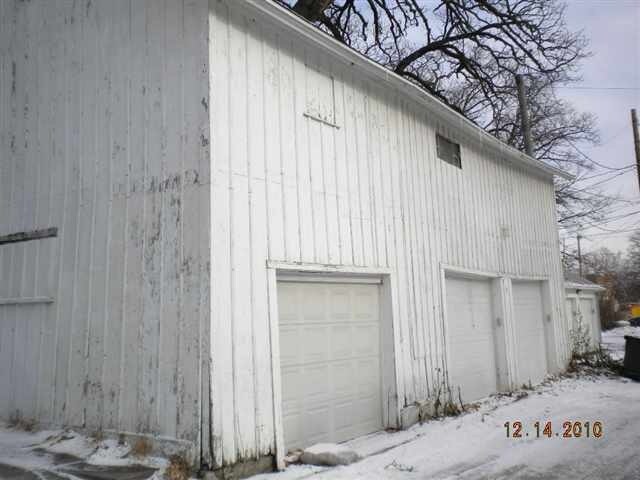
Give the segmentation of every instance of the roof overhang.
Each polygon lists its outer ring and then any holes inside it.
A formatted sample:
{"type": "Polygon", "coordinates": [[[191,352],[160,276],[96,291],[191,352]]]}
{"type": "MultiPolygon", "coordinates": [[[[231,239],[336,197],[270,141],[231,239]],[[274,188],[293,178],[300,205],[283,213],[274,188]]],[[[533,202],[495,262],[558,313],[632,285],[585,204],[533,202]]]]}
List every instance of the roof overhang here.
{"type": "Polygon", "coordinates": [[[242,4],[249,7],[252,13],[287,27],[291,32],[308,41],[345,64],[357,67],[376,80],[378,85],[384,85],[394,89],[423,106],[431,113],[435,113],[442,121],[452,128],[460,129],[466,137],[476,141],[479,146],[488,148],[509,162],[525,168],[551,177],[556,176],[572,180],[573,175],[529,156],[499,140],[438,99],[412,83],[333,38],[293,12],[269,0],[243,0],[242,4]]]}
{"type": "Polygon", "coordinates": [[[599,285],[595,284],[584,284],[572,282],[565,282],[565,290],[579,290],[584,291],[603,292],[607,289],[599,285]]]}

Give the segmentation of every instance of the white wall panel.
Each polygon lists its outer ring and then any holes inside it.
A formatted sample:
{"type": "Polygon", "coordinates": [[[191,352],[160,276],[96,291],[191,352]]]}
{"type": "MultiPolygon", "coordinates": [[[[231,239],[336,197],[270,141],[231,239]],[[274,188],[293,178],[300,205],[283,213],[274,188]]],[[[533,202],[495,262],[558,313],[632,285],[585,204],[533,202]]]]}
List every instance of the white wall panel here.
{"type": "Polygon", "coordinates": [[[549,278],[549,304],[558,367],[566,362],[568,349],[558,248],[552,181],[507,161],[457,127],[436,108],[428,112],[413,101],[281,24],[261,17],[245,3],[228,0],[96,1],[0,1],[0,234],[56,225],[58,238],[0,247],[0,297],[49,296],[55,304],[0,306],[0,359],[13,367],[0,373],[11,388],[0,391],[0,413],[6,417],[16,412],[46,423],[155,433],[196,442],[203,422],[204,451],[211,447],[217,465],[274,453],[275,434],[271,355],[267,260],[386,269],[392,276],[399,402],[403,407],[432,394],[446,371],[441,268],[443,264],[504,275],[549,278]],[[436,158],[436,131],[462,144],[462,170],[436,158]],[[212,411],[199,400],[210,384],[212,411]],[[27,372],[18,386],[15,372],[27,372]]]}
{"type": "Polygon", "coordinates": [[[268,309],[262,307],[266,293],[267,260],[390,269],[394,280],[394,314],[400,350],[396,352],[397,373],[404,395],[398,402],[405,406],[431,395],[446,370],[442,311],[441,268],[443,264],[516,277],[549,278],[550,312],[559,367],[566,362],[567,352],[562,283],[557,238],[553,183],[548,175],[534,173],[499,156],[475,138],[470,138],[436,110],[427,111],[392,88],[384,88],[366,72],[340,60],[324,48],[240,2],[210,0],[212,157],[214,193],[212,200],[212,267],[213,383],[214,455],[219,464],[273,453],[273,398],[258,369],[269,362],[268,309]],[[436,131],[462,144],[462,170],[436,158],[436,131]],[[326,88],[333,83],[333,104],[327,100],[326,88]]]}
{"type": "Polygon", "coordinates": [[[56,300],[52,304],[0,305],[1,417],[17,415],[46,424],[149,433],[199,443],[200,419],[209,404],[201,405],[202,368],[209,363],[200,353],[208,348],[209,179],[207,0],[165,2],[122,0],[97,1],[36,0],[29,2],[7,0],[0,3],[0,234],[57,226],[58,238],[0,246],[0,298],[44,296],[56,300]]]}

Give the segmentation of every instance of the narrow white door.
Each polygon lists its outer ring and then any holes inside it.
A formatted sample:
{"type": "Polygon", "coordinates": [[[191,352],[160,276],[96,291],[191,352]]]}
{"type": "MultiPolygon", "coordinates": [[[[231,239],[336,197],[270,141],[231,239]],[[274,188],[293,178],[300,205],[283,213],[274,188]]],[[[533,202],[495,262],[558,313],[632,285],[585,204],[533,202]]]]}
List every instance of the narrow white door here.
{"type": "Polygon", "coordinates": [[[577,326],[576,320],[574,310],[575,312],[575,301],[571,298],[567,298],[565,301],[565,305],[567,324],[570,331],[570,336],[576,330],[577,326]]]}
{"type": "Polygon", "coordinates": [[[513,282],[514,315],[517,345],[516,347],[518,363],[517,379],[519,384],[536,384],[543,380],[547,372],[546,347],[544,324],[544,315],[541,282],[513,282]]]}
{"type": "Polygon", "coordinates": [[[591,348],[596,348],[600,342],[600,327],[597,322],[599,322],[597,313],[595,309],[595,303],[593,298],[580,298],[580,309],[582,314],[583,322],[585,330],[589,330],[588,331],[591,348]]]}
{"type": "Polygon", "coordinates": [[[461,394],[463,402],[470,402],[487,396],[497,391],[496,354],[492,307],[492,293],[490,281],[451,277],[446,279],[446,293],[447,301],[446,324],[448,343],[448,370],[450,382],[455,398],[458,399],[458,388],[461,394]]]}
{"type": "Polygon", "coordinates": [[[339,442],[382,429],[380,323],[379,286],[374,284],[355,284],[278,282],[278,295],[283,422],[286,449],[302,448],[320,442],[339,442]]]}
{"type": "Polygon", "coordinates": [[[569,332],[569,339],[570,345],[572,352],[576,347],[576,337],[579,325],[578,320],[579,316],[577,315],[576,306],[576,301],[572,298],[565,298],[565,305],[569,332]]]}

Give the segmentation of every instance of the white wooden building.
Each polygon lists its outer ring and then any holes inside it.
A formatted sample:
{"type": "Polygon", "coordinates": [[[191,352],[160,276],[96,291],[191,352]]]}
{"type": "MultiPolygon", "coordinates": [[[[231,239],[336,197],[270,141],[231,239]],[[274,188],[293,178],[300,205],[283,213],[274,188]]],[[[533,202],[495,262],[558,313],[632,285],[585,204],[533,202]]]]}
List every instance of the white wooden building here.
{"type": "Polygon", "coordinates": [[[580,341],[582,336],[587,336],[582,341],[588,340],[590,348],[596,349],[600,346],[602,330],[599,308],[599,296],[605,292],[605,288],[595,283],[574,274],[565,274],[565,286],[566,296],[565,301],[566,315],[571,343],[575,344],[576,340],[580,341]]]}
{"type": "Polygon", "coordinates": [[[215,468],[243,463],[280,466],[287,449],[320,441],[338,441],[386,427],[405,427],[444,385],[467,401],[542,379],[546,372],[562,371],[570,356],[563,279],[559,256],[553,177],[562,173],[504,145],[421,90],[326,36],[289,12],[265,0],[86,0],[1,0],[0,5],[0,387],[0,417],[26,417],[44,424],[147,435],[184,445],[196,461],[215,468]]]}

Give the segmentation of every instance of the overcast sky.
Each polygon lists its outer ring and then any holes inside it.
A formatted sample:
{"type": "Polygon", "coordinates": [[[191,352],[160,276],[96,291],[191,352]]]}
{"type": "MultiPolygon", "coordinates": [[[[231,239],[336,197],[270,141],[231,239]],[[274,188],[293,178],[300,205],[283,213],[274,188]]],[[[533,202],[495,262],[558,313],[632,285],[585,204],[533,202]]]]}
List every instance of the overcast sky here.
{"type": "MultiPolygon", "coordinates": [[[[598,119],[598,125],[601,135],[601,146],[594,148],[582,148],[584,153],[597,162],[613,168],[618,168],[635,163],[632,133],[630,119],[630,108],[636,108],[640,116],[640,0],[567,0],[566,20],[570,29],[583,31],[590,40],[590,50],[594,55],[583,62],[581,90],[574,87],[557,89],[557,95],[572,102],[578,109],[594,113],[598,119]]],[[[603,179],[612,179],[599,185],[608,195],[622,195],[628,201],[617,204],[617,211],[612,212],[609,217],[625,217],[602,225],[603,228],[584,228],[585,241],[583,245],[587,251],[603,247],[613,250],[626,250],[629,232],[623,232],[634,227],[640,228],[640,195],[636,169],[629,169],[625,173],[613,178],[616,172],[586,181],[585,186],[603,179]]],[[[576,242],[573,236],[566,241],[569,248],[574,247],[576,242]]],[[[604,168],[593,173],[606,172],[604,168]]]]}

